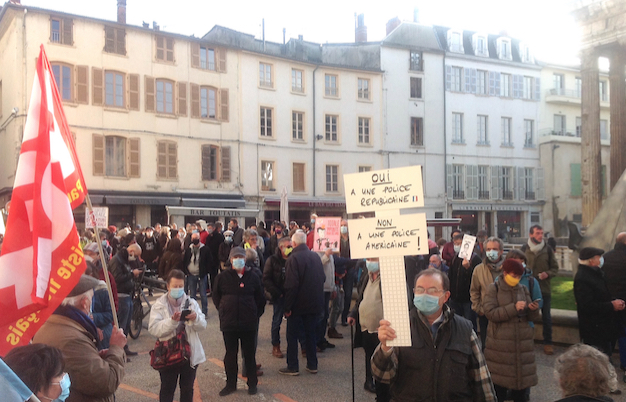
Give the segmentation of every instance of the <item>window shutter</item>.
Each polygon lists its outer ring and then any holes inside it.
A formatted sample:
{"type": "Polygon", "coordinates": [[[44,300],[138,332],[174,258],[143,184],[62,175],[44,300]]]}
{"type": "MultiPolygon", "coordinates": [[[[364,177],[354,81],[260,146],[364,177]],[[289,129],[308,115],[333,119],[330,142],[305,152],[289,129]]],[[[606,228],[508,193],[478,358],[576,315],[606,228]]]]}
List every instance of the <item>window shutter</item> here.
{"type": "Polygon", "coordinates": [[[93,79],[92,77],[93,89],[93,98],[92,105],[103,105],[104,101],[104,95],[103,74],[103,70],[98,68],[92,67],[92,73],[93,79]]]}
{"type": "Polygon", "coordinates": [[[177,178],[177,148],[178,144],[175,142],[169,142],[167,145],[168,149],[167,153],[168,163],[168,178],[171,179],[177,178]]]}
{"type": "Polygon", "coordinates": [[[476,90],[477,84],[477,71],[476,69],[472,69],[470,70],[471,74],[471,93],[475,93],[478,91],[476,90]]]}
{"type": "Polygon", "coordinates": [[[544,169],[542,168],[537,168],[535,169],[536,175],[536,194],[537,198],[535,198],[539,201],[545,201],[545,197],[544,176],[544,169]]]}
{"type": "Polygon", "coordinates": [[[93,134],[92,139],[92,156],[93,170],[92,174],[95,176],[100,176],[104,175],[105,151],[105,137],[97,134],[93,134]]]}
{"type": "Polygon", "coordinates": [[[167,144],[160,140],[157,144],[157,177],[162,178],[166,178],[167,174],[167,144]]]}
{"type": "Polygon", "coordinates": [[[200,45],[197,43],[191,43],[191,66],[196,68],[200,68],[200,45]]]}
{"type": "Polygon", "coordinates": [[[177,82],[177,90],[178,102],[177,100],[178,108],[178,115],[183,116],[187,115],[187,82],[177,82]]]}
{"type": "Polygon", "coordinates": [[[525,191],[526,193],[525,184],[525,168],[523,167],[517,167],[517,183],[518,199],[521,200],[525,200],[525,191]]]}
{"type": "Polygon", "coordinates": [[[104,51],[109,53],[114,52],[115,48],[115,32],[113,27],[106,26],[104,27],[105,33],[105,44],[104,51]]]}
{"type": "Polygon", "coordinates": [[[210,157],[211,145],[202,145],[201,150],[201,170],[202,180],[210,180],[210,157]]]}
{"type": "Polygon", "coordinates": [[[65,18],[67,19],[63,19],[62,43],[68,45],[73,45],[73,36],[72,32],[73,28],[73,19],[69,19],[65,18]]]}
{"type": "Polygon", "coordinates": [[[155,79],[149,76],[145,76],[145,112],[155,112],[155,79]]]}
{"type": "Polygon", "coordinates": [[[501,198],[501,170],[500,166],[491,166],[491,199],[497,200],[501,198]]]}
{"type": "Polygon", "coordinates": [[[116,29],[116,49],[115,49],[117,54],[126,55],[125,40],[125,29],[116,29]]]}
{"type": "Polygon", "coordinates": [[[88,66],[75,66],[76,84],[76,100],[75,98],[76,103],[87,104],[89,103],[88,97],[89,93],[88,84],[89,86],[88,70],[88,66]]]}
{"type": "Polygon", "coordinates": [[[231,152],[230,147],[221,147],[221,181],[226,182],[231,182],[231,152]]]}
{"type": "Polygon", "coordinates": [[[501,73],[497,72],[495,74],[495,96],[499,96],[500,94],[501,77],[501,73]]]}
{"type": "Polygon", "coordinates": [[[132,110],[136,110],[136,111],[140,110],[140,95],[139,86],[140,74],[129,74],[128,77],[129,99],[129,109],[132,110]]]}
{"type": "Polygon", "coordinates": [[[478,166],[470,165],[466,165],[467,175],[467,190],[466,198],[469,199],[474,200],[478,199],[478,166]]]}
{"type": "Polygon", "coordinates": [[[445,66],[446,76],[446,90],[450,91],[451,89],[452,71],[452,67],[448,65],[445,66]]]}
{"type": "Polygon", "coordinates": [[[129,138],[129,177],[134,178],[140,178],[140,138],[129,138]]]}
{"type": "Polygon", "coordinates": [[[174,40],[171,38],[167,38],[166,41],[166,60],[169,62],[174,62],[174,40]]]}
{"type": "Polygon", "coordinates": [[[471,69],[467,68],[464,69],[465,87],[465,92],[469,93],[473,93],[471,90],[471,69]]]}
{"type": "Polygon", "coordinates": [[[453,172],[452,170],[453,168],[451,164],[447,164],[446,166],[447,182],[447,196],[449,200],[452,200],[453,198],[454,185],[453,182],[453,172]]]}
{"type": "Polygon", "coordinates": [[[537,77],[538,78],[534,78],[535,86],[535,100],[540,101],[541,97],[541,78],[537,77]]]}
{"type": "Polygon", "coordinates": [[[198,85],[196,84],[190,83],[191,101],[191,117],[194,118],[200,118],[200,89],[198,85]]]}
{"type": "Polygon", "coordinates": [[[229,120],[229,90],[227,89],[220,89],[219,91],[220,105],[220,120],[226,122],[230,121],[229,120]]]}
{"type": "Polygon", "coordinates": [[[500,93],[496,94],[495,89],[496,84],[495,83],[495,72],[491,71],[489,73],[489,94],[492,96],[500,95],[498,94],[500,93]]]}
{"type": "Polygon", "coordinates": [[[219,61],[218,66],[218,71],[222,73],[226,73],[227,71],[226,56],[227,58],[227,50],[223,48],[218,49],[220,50],[216,49],[217,55],[219,61]]]}
{"type": "Polygon", "coordinates": [[[156,36],[156,59],[159,60],[163,60],[165,59],[164,54],[164,38],[161,36],[156,36]]]}

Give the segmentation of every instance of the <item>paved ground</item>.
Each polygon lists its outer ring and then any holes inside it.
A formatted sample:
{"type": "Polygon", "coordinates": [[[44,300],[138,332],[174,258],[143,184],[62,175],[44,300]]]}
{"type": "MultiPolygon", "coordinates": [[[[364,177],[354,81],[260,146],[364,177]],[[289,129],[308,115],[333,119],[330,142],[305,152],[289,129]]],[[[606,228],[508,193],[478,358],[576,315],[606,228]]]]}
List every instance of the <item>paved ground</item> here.
{"type": "MultiPolygon", "coordinates": [[[[351,377],[350,328],[339,326],[338,330],[345,335],[344,339],[332,340],[336,347],[318,355],[319,363],[319,373],[315,375],[307,373],[301,361],[301,371],[299,377],[289,377],[278,374],[277,369],[286,366],[286,360],[274,358],[271,353],[270,331],[272,306],[268,305],[261,319],[257,357],[257,362],[263,365],[264,375],[259,378],[258,394],[250,397],[246,391],[245,381],[239,379],[238,392],[223,398],[218,397],[218,393],[225,384],[225,377],[222,364],[224,353],[223,341],[215,308],[210,303],[207,330],[200,334],[208,361],[198,367],[196,401],[211,401],[215,400],[234,401],[352,401],[351,377]]],[[[145,327],[139,338],[129,342],[130,349],[141,353],[126,365],[126,373],[123,383],[116,394],[118,402],[151,402],[157,400],[160,384],[158,373],[150,367],[148,351],[153,347],[155,341],[145,327]]],[[[559,391],[553,375],[553,367],[556,356],[564,351],[565,347],[555,347],[555,356],[544,356],[541,345],[536,345],[539,385],[531,390],[531,401],[553,401],[560,398],[559,391]]],[[[364,356],[363,349],[356,349],[354,354],[355,364],[355,401],[375,401],[374,395],[363,391],[364,373],[364,356]]],[[[286,348],[285,333],[286,325],[285,321],[281,331],[284,349],[286,348]]],[[[626,384],[620,383],[622,391],[626,393],[626,384]]],[[[622,395],[614,400],[626,400],[622,395]]],[[[178,400],[178,392],[174,399],[178,400]]]]}

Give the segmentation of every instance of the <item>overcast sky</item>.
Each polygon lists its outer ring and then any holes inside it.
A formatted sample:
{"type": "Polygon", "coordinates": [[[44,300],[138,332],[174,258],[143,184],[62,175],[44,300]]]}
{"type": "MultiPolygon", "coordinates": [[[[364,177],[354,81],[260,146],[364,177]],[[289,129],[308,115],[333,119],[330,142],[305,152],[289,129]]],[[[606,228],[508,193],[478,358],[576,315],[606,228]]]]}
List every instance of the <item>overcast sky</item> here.
{"type": "MultiPolygon", "coordinates": [[[[302,34],[305,40],[316,42],[354,42],[354,13],[364,13],[369,42],[384,39],[386,21],[397,16],[402,20],[412,21],[415,7],[419,10],[419,22],[497,34],[504,31],[510,36],[524,40],[532,46],[536,57],[545,61],[568,64],[576,61],[579,45],[579,28],[568,11],[570,0],[389,0],[379,1],[327,0],[306,1],[278,0],[254,1],[250,0],[219,1],[203,0],[127,0],[127,23],[140,26],[142,21],[149,22],[156,21],[162,30],[201,37],[216,24],[261,37],[261,22],[264,17],[266,40],[282,42],[282,29],[286,29],[287,40],[302,34]]],[[[22,4],[115,21],[117,0],[22,0],[22,4]]]]}

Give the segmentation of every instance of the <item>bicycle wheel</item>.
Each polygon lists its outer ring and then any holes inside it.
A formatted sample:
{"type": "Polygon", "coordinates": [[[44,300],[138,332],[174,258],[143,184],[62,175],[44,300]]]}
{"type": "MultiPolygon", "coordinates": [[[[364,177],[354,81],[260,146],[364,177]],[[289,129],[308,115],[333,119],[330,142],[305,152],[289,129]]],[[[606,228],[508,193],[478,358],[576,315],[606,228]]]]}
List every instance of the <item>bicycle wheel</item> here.
{"type": "Polygon", "coordinates": [[[142,329],[143,311],[143,306],[140,299],[133,299],[133,306],[131,320],[130,325],[129,334],[132,339],[137,339],[140,334],[142,329]]]}

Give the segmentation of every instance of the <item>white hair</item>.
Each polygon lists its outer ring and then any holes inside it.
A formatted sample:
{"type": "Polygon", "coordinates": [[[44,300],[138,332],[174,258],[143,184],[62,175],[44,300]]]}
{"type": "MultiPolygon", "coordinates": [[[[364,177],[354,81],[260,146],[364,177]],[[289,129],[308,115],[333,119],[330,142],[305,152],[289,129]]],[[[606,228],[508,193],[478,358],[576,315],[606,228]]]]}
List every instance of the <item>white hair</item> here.
{"type": "Polygon", "coordinates": [[[297,246],[301,244],[305,244],[306,242],[306,238],[307,238],[304,232],[298,232],[298,231],[292,235],[292,244],[293,242],[294,246],[297,246]]]}
{"type": "Polygon", "coordinates": [[[94,293],[93,289],[89,289],[89,290],[82,294],[75,296],[67,297],[60,303],[64,306],[68,305],[76,307],[78,307],[77,305],[85,298],[92,298],[94,294],[92,293],[94,293]]]}

